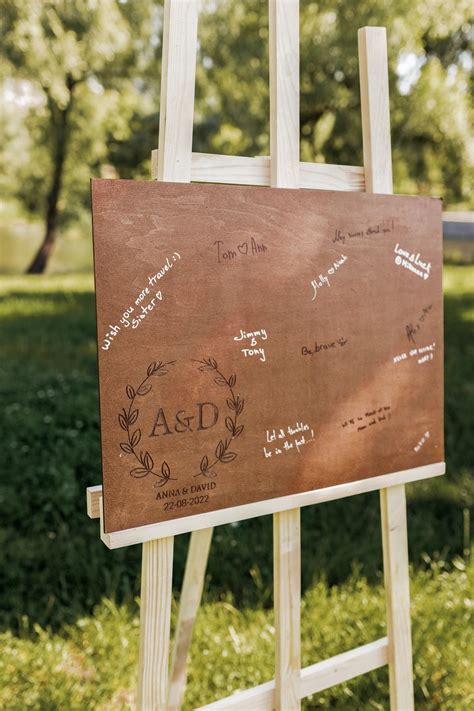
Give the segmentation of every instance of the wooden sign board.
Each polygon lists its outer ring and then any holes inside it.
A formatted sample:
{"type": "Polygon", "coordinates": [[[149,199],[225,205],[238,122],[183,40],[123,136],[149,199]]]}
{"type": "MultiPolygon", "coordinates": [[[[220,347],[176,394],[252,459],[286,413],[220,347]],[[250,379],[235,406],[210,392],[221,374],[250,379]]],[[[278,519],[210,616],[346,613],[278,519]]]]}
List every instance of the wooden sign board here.
{"type": "Polygon", "coordinates": [[[439,199],[320,191],[94,179],[92,189],[103,468],[104,528],[106,533],[369,478],[444,460],[443,420],[442,239],[439,199]]]}

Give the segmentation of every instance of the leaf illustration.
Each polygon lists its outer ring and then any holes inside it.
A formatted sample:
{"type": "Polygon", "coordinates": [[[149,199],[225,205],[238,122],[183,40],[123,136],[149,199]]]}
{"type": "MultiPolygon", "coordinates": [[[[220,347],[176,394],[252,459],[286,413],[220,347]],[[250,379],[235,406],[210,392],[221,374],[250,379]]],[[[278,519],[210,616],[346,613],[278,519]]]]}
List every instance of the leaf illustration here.
{"type": "Polygon", "coordinates": [[[151,455],[147,452],[145,452],[144,457],[144,462],[146,467],[150,470],[152,470],[154,465],[153,459],[152,459],[151,455]]]}
{"type": "Polygon", "coordinates": [[[235,386],[236,382],[236,375],[234,374],[232,374],[229,379],[229,385],[231,388],[235,386]]]}
{"type": "Polygon", "coordinates": [[[241,425],[237,427],[234,432],[234,438],[238,437],[242,432],[244,428],[244,425],[241,425]]]}
{"type": "Polygon", "coordinates": [[[149,393],[152,388],[153,387],[149,384],[143,384],[138,388],[137,393],[138,395],[143,396],[149,393]]]}
{"type": "Polygon", "coordinates": [[[160,488],[164,486],[168,482],[168,478],[162,477],[161,475],[157,475],[159,479],[157,483],[154,486],[158,488],[160,488]]]}
{"type": "Polygon", "coordinates": [[[120,443],[120,446],[122,450],[128,454],[133,454],[133,450],[131,446],[128,442],[124,443],[120,443]]]}
{"type": "Polygon", "coordinates": [[[132,446],[133,447],[137,446],[140,441],[141,437],[141,430],[137,429],[133,434],[131,438],[130,442],[132,446]]]}
{"type": "Polygon", "coordinates": [[[128,423],[129,425],[133,425],[136,421],[138,417],[139,412],[137,408],[130,413],[130,414],[128,418],[128,423]]]}
{"type": "Polygon", "coordinates": [[[148,366],[147,371],[147,375],[150,376],[153,374],[157,366],[156,362],[153,362],[148,366]]]}
{"type": "Polygon", "coordinates": [[[219,441],[215,451],[215,454],[218,459],[221,457],[225,450],[224,445],[222,441],[219,441]]]}
{"type": "Polygon", "coordinates": [[[215,383],[221,386],[226,386],[227,384],[227,382],[225,378],[221,376],[217,376],[214,380],[215,383]]]}
{"type": "Polygon", "coordinates": [[[213,470],[207,470],[202,474],[207,478],[216,478],[216,472],[213,470]]]}
{"type": "Polygon", "coordinates": [[[213,369],[217,369],[217,363],[215,359],[211,358],[209,358],[209,362],[213,369]]]}
{"type": "Polygon", "coordinates": [[[232,418],[227,416],[225,419],[225,424],[227,429],[233,434],[234,434],[235,426],[233,421],[232,418]]]}
{"type": "Polygon", "coordinates": [[[136,478],[142,478],[149,474],[150,472],[148,469],[144,468],[135,468],[130,471],[130,474],[136,478]]]}
{"type": "Polygon", "coordinates": [[[157,369],[157,370],[154,374],[157,376],[163,376],[167,374],[168,372],[168,370],[160,368],[161,369],[157,369]]]}
{"type": "Polygon", "coordinates": [[[130,385],[127,385],[126,388],[126,393],[129,399],[132,400],[135,396],[135,392],[134,388],[130,385]]]}
{"type": "Polygon", "coordinates": [[[127,421],[123,414],[121,413],[119,413],[118,417],[119,423],[121,427],[123,430],[127,430],[128,428],[127,421]]]}
{"type": "Polygon", "coordinates": [[[237,454],[233,452],[229,452],[225,453],[221,456],[220,461],[224,463],[228,463],[234,460],[237,456],[237,454]]]}
{"type": "Polygon", "coordinates": [[[170,468],[166,461],[163,461],[161,468],[161,470],[163,477],[167,480],[169,480],[171,476],[170,468]]]}
{"type": "Polygon", "coordinates": [[[238,412],[236,413],[240,415],[244,408],[244,400],[241,400],[239,403],[236,411],[238,412]]]}
{"type": "Polygon", "coordinates": [[[208,463],[208,458],[207,456],[203,456],[203,457],[200,464],[200,468],[201,472],[205,472],[207,470],[209,462],[208,463]]]}
{"type": "Polygon", "coordinates": [[[230,398],[229,397],[226,401],[227,405],[230,410],[235,410],[236,408],[236,402],[230,398]]]}

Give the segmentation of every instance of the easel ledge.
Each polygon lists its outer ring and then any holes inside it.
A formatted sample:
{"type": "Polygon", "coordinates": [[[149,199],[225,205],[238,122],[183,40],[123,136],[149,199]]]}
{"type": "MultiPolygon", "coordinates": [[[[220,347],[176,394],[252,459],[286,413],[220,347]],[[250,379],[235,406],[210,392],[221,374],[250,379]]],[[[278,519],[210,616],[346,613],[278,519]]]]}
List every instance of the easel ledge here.
{"type": "Polygon", "coordinates": [[[101,540],[110,549],[118,548],[234,522],[279,512],[357,495],[438,476],[445,474],[446,466],[444,462],[433,464],[324,488],[220,510],[189,516],[182,518],[109,533],[103,532],[102,486],[87,487],[87,511],[89,518],[101,518],[101,540]]]}

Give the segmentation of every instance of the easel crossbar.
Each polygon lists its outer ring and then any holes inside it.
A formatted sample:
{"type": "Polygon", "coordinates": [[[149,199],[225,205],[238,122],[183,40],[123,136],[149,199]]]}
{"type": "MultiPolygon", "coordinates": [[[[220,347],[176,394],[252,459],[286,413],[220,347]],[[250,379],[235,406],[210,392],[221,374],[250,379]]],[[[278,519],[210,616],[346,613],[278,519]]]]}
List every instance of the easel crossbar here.
{"type": "MultiPolygon", "coordinates": [[[[269,186],[271,182],[271,164],[269,156],[248,157],[201,153],[193,152],[191,159],[191,182],[199,182],[240,185],[269,186]]],[[[365,172],[363,167],[320,163],[299,162],[299,188],[356,192],[365,192],[365,172]]],[[[157,179],[159,157],[158,150],[152,150],[152,178],[157,179]]]]}
{"type": "MultiPolygon", "coordinates": [[[[299,698],[304,698],[384,666],[388,664],[388,639],[385,637],[375,641],[340,654],[302,669],[300,673],[299,698]]],[[[275,679],[251,689],[236,693],[230,696],[199,708],[195,711],[226,711],[233,709],[240,711],[272,711],[275,707],[275,679]]]]}

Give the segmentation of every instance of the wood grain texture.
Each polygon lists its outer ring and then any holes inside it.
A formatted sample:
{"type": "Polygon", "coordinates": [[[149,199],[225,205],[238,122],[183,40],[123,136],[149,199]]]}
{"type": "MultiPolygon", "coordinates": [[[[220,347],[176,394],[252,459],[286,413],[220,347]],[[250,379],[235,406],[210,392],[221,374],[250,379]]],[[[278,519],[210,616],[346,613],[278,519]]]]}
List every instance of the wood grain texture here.
{"type": "Polygon", "coordinates": [[[301,663],[300,640],[301,571],[300,508],[275,513],[273,519],[274,561],[274,597],[275,619],[275,708],[283,711],[300,708],[300,675],[301,663]]]}
{"type": "Polygon", "coordinates": [[[299,126],[299,0],[269,0],[269,51],[270,73],[270,134],[271,186],[285,188],[297,188],[299,184],[300,143],[299,126]]]}
{"type": "MultiPolygon", "coordinates": [[[[413,672],[411,633],[408,555],[405,486],[401,484],[380,491],[381,517],[389,651],[390,703],[392,711],[411,711],[414,707],[413,672]]],[[[392,174],[389,105],[387,45],[385,28],[363,28],[358,32],[365,177],[367,193],[392,193],[392,174]]]]}
{"type": "Polygon", "coordinates": [[[386,29],[381,27],[365,27],[358,31],[359,61],[364,160],[366,192],[391,194],[393,190],[390,127],[388,72],[386,29]]]}
{"type": "Polygon", "coordinates": [[[322,503],[398,485],[419,481],[445,474],[446,466],[444,461],[408,470],[401,471],[325,488],[229,508],[159,523],[147,525],[106,534],[101,529],[101,539],[108,548],[115,549],[173,535],[178,535],[192,531],[271,514],[289,509],[322,503]]]}
{"type": "Polygon", "coordinates": [[[140,617],[140,641],[137,704],[139,711],[167,711],[169,642],[170,638],[170,620],[172,595],[173,537],[143,543],[142,563],[140,617]]]}
{"type": "MultiPolygon", "coordinates": [[[[270,156],[246,157],[199,153],[194,152],[192,156],[191,169],[191,181],[227,184],[264,186],[270,186],[270,156]]],[[[351,192],[364,192],[365,186],[364,169],[360,167],[319,163],[299,162],[299,188],[327,190],[337,190],[351,192]]],[[[156,178],[158,174],[158,151],[154,150],[152,154],[152,177],[156,178]]]]}
{"type": "MultiPolygon", "coordinates": [[[[312,694],[320,692],[337,684],[342,683],[381,667],[387,664],[388,656],[387,652],[388,646],[387,638],[383,638],[312,665],[301,670],[300,677],[300,694],[302,699],[312,694]]],[[[248,690],[237,692],[233,695],[201,707],[195,711],[229,711],[233,709],[237,711],[272,711],[275,707],[275,680],[268,682],[248,690]]]]}
{"type": "MultiPolygon", "coordinates": [[[[197,41],[197,0],[165,0],[164,9],[161,91],[160,102],[159,155],[157,169],[157,179],[176,182],[190,182],[197,41]]],[[[140,711],[168,711],[168,669],[171,603],[172,595],[173,537],[143,543],[141,591],[139,671],[137,698],[137,706],[140,711]]]]}
{"type": "Polygon", "coordinates": [[[401,485],[381,490],[380,495],[384,572],[387,613],[387,628],[389,644],[390,707],[394,711],[412,711],[414,707],[413,674],[411,631],[407,527],[405,485],[401,485]]]}
{"type": "Polygon", "coordinates": [[[159,153],[157,172],[157,178],[164,181],[183,182],[190,182],[193,125],[198,15],[197,0],[166,0],[164,7],[162,65],[160,104],[159,153]]]}
{"type": "Polygon", "coordinates": [[[92,519],[100,517],[100,499],[102,496],[102,485],[95,485],[97,486],[86,487],[86,497],[87,515],[92,519]]]}
{"type": "MultiPolygon", "coordinates": [[[[269,7],[270,118],[270,182],[272,187],[283,188],[298,188],[300,180],[299,91],[299,0],[270,0],[269,7]]],[[[275,639],[275,706],[277,710],[291,711],[301,709],[299,688],[301,664],[300,639],[301,569],[300,508],[273,514],[275,639]]]]}
{"type": "Polygon", "coordinates": [[[180,601],[179,611],[175,634],[172,657],[168,703],[168,711],[179,711],[182,704],[185,690],[187,669],[187,662],[194,624],[201,599],[213,529],[207,528],[192,533],[188,551],[180,601]]]}

